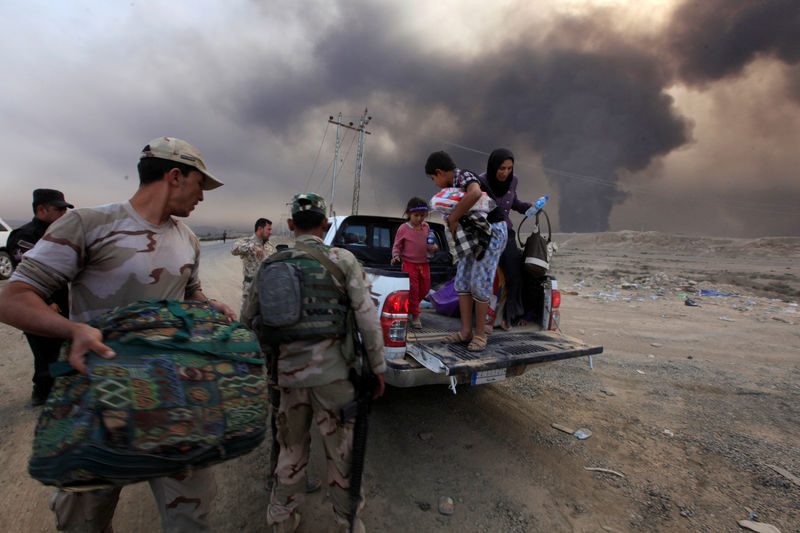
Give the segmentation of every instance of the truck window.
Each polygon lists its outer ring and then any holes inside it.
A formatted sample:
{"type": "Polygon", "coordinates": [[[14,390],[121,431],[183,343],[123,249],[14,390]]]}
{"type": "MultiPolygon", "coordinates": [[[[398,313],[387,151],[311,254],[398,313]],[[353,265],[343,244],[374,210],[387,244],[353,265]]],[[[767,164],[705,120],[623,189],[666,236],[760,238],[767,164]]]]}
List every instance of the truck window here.
{"type": "Polygon", "coordinates": [[[389,228],[377,226],[373,228],[373,247],[378,248],[391,248],[391,233],[389,228]]]}
{"type": "Polygon", "coordinates": [[[367,229],[365,225],[359,225],[349,225],[343,229],[342,244],[359,245],[366,245],[367,229]]]}

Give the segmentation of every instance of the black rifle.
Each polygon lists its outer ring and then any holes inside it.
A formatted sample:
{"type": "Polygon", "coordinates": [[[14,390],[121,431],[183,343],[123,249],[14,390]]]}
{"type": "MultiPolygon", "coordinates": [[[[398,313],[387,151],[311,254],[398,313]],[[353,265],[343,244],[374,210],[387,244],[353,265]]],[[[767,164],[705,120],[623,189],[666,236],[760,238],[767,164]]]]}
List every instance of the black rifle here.
{"type": "Polygon", "coordinates": [[[357,510],[361,500],[361,489],[366,451],[368,424],[368,418],[373,397],[378,387],[378,378],[372,371],[356,328],[353,328],[353,340],[356,357],[361,363],[361,375],[354,368],[350,369],[349,379],[353,383],[356,394],[355,399],[341,408],[341,416],[344,424],[355,416],[355,421],[353,433],[353,448],[351,464],[349,491],[350,501],[350,533],[353,533],[357,510]]]}
{"type": "Polygon", "coordinates": [[[269,390],[268,395],[269,401],[271,408],[271,418],[270,422],[272,435],[272,440],[270,454],[270,463],[269,467],[271,482],[269,485],[270,489],[277,483],[276,472],[279,454],[279,446],[277,438],[277,418],[280,401],[281,392],[278,384],[278,363],[279,345],[274,345],[267,362],[269,370],[268,381],[269,390]]]}

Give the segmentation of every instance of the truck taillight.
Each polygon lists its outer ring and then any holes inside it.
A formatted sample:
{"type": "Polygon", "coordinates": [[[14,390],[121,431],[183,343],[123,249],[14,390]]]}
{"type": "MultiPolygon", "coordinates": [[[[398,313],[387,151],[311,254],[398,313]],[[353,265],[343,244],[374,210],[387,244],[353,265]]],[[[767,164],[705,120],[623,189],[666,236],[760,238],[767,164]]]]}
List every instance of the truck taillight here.
{"type": "Polygon", "coordinates": [[[398,291],[392,293],[385,299],[381,313],[381,324],[383,332],[384,341],[384,345],[390,347],[400,347],[405,346],[408,320],[408,291],[398,291]]]}
{"type": "Polygon", "coordinates": [[[554,331],[558,330],[560,319],[560,310],[561,296],[560,291],[556,290],[551,290],[551,304],[550,317],[548,326],[548,330],[554,331]]]}
{"type": "Polygon", "coordinates": [[[552,309],[556,309],[560,307],[561,300],[561,296],[560,291],[556,290],[552,290],[552,309]]]}

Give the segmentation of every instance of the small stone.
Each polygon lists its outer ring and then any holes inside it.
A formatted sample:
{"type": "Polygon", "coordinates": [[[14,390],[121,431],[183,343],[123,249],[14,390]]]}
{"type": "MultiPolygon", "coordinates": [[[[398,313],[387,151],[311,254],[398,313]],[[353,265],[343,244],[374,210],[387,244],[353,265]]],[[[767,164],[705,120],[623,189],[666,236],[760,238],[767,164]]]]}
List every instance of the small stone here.
{"type": "Polygon", "coordinates": [[[443,496],[439,498],[438,510],[441,514],[446,515],[452,515],[454,512],[454,502],[452,498],[443,496]]]}
{"type": "Polygon", "coordinates": [[[432,439],[433,437],[433,433],[429,432],[422,432],[424,433],[419,433],[419,438],[423,441],[428,441],[432,439]]]}
{"type": "Polygon", "coordinates": [[[663,345],[662,343],[654,342],[650,344],[652,345],[650,346],[655,347],[662,347],[663,345]]]}
{"type": "Polygon", "coordinates": [[[426,511],[430,510],[431,506],[431,504],[427,502],[422,501],[419,501],[415,502],[421,510],[426,512],[426,511]]]}

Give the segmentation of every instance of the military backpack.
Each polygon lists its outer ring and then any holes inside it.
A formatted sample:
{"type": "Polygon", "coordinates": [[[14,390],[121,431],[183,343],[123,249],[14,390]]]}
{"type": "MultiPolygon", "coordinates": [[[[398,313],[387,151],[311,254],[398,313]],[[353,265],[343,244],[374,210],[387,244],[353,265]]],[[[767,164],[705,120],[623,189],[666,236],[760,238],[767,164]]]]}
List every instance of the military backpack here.
{"type": "Polygon", "coordinates": [[[260,340],[266,344],[278,344],[296,341],[343,337],[347,332],[348,303],[344,288],[344,274],[327,256],[324,248],[297,241],[295,248],[284,250],[272,255],[261,263],[256,279],[259,302],[259,316],[254,325],[260,340]],[[334,277],[338,278],[341,286],[336,285],[334,277]]]}

